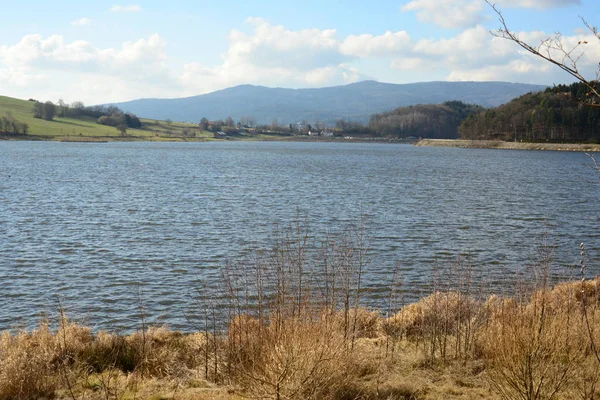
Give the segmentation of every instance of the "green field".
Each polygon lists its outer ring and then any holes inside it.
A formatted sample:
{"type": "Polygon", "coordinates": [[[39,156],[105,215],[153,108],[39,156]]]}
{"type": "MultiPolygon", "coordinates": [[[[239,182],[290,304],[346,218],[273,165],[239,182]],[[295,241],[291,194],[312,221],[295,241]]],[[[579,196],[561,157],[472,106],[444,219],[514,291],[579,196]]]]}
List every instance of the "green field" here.
{"type": "Polygon", "coordinates": [[[87,117],[65,118],[56,118],[52,122],[32,117],[33,102],[4,96],[0,96],[0,117],[10,114],[19,121],[29,125],[29,134],[16,136],[6,135],[2,138],[11,138],[41,140],[141,140],[165,140],[198,141],[212,139],[213,133],[206,131],[201,131],[197,124],[191,124],[141,119],[142,125],[141,129],[128,128],[126,137],[120,136],[120,132],[114,127],[98,124],[94,118],[87,117]],[[195,137],[182,137],[183,130],[188,128],[195,137]]]}
{"type": "MultiPolygon", "coordinates": [[[[0,140],[6,139],[13,140],[46,140],[69,141],[88,141],[92,142],[103,141],[198,141],[221,140],[272,141],[299,140],[320,140],[307,136],[295,136],[275,131],[254,131],[249,135],[232,135],[222,139],[215,139],[213,132],[201,130],[198,124],[166,121],[140,118],[142,125],[141,129],[128,128],[126,136],[121,136],[119,131],[115,127],[98,124],[95,119],[87,116],[63,118],[56,117],[51,121],[32,117],[34,102],[4,96],[0,96],[0,117],[11,115],[17,120],[28,125],[30,132],[26,135],[11,135],[0,133],[0,140]]],[[[323,138],[322,140],[331,140],[331,138],[323,138]]]]}

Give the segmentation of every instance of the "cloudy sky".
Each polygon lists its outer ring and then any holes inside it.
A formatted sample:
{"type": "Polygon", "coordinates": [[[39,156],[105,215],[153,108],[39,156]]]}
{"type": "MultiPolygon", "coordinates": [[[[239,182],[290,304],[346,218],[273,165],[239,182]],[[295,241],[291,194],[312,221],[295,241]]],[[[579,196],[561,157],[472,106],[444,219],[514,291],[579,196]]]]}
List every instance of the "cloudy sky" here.
{"type": "MultiPolygon", "coordinates": [[[[494,37],[488,32],[499,27],[497,16],[483,0],[219,0],[150,0],[131,3],[71,0],[28,0],[3,2],[0,30],[0,95],[45,100],[83,101],[86,105],[148,97],[182,97],[205,93],[241,84],[250,84],[296,88],[332,86],[369,79],[395,83],[441,80],[464,81],[496,80],[540,84],[570,83],[574,80],[565,73],[524,53],[513,43],[494,37]]],[[[511,29],[533,44],[560,31],[567,47],[586,40],[585,53],[577,65],[592,79],[600,58],[600,42],[584,29],[580,16],[592,24],[600,24],[599,0],[496,0],[511,29]]]]}

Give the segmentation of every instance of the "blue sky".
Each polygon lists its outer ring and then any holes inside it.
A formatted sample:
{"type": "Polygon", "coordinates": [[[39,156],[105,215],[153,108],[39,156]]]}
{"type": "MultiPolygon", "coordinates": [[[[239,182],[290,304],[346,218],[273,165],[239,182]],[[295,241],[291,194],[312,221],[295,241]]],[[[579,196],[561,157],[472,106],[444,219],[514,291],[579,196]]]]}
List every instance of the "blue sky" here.
{"type": "MultiPolygon", "coordinates": [[[[365,0],[243,1],[139,1],[134,3],[30,0],[3,4],[3,23],[0,27],[0,95],[47,100],[82,101],[87,104],[114,102],[146,97],[182,97],[205,93],[241,84],[296,88],[332,86],[368,79],[397,83],[439,80],[464,81],[496,80],[549,85],[574,81],[569,75],[523,52],[515,44],[493,37],[488,31],[499,27],[497,17],[484,0],[365,0]]],[[[573,46],[583,39],[588,42],[578,65],[587,77],[593,80],[600,57],[600,41],[585,30],[580,15],[592,24],[600,24],[599,0],[496,0],[496,5],[503,13],[511,29],[533,44],[560,30],[565,46],[573,46]]]]}

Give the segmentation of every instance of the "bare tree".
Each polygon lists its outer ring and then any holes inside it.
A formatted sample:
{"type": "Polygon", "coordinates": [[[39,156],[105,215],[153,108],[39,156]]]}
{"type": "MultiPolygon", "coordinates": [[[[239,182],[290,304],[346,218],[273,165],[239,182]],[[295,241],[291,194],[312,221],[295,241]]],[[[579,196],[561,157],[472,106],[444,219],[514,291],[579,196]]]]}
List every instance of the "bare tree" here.
{"type": "Polygon", "coordinates": [[[256,124],[256,119],[252,116],[243,116],[241,117],[240,118],[240,124],[241,122],[242,126],[246,126],[251,128],[255,126],[256,124]]]}
{"type": "MultiPolygon", "coordinates": [[[[536,45],[528,43],[519,38],[518,34],[510,29],[500,10],[489,0],[485,0],[497,15],[501,25],[496,31],[490,31],[494,36],[509,40],[517,44],[528,52],[543,59],[548,62],[555,65],[572,76],[579,81],[586,85],[589,90],[588,96],[590,105],[600,107],[600,89],[598,85],[598,81],[600,77],[600,64],[596,71],[595,78],[591,80],[585,77],[579,67],[578,63],[584,53],[583,47],[589,43],[585,40],[580,40],[575,46],[568,46],[559,31],[552,36],[542,40],[536,45]]],[[[581,18],[583,23],[590,32],[600,41],[600,33],[597,27],[591,25],[583,18],[581,18]]]]}
{"type": "Polygon", "coordinates": [[[126,124],[120,124],[116,126],[116,129],[120,132],[120,136],[126,136],[127,126],[126,124]]]}

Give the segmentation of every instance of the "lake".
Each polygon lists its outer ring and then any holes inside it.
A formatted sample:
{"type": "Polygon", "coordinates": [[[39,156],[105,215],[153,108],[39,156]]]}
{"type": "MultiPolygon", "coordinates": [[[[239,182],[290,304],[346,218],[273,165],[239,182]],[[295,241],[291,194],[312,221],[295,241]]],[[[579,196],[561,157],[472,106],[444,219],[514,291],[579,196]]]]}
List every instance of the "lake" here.
{"type": "Polygon", "coordinates": [[[98,328],[131,330],[139,325],[138,310],[141,297],[151,323],[167,323],[171,328],[190,330],[185,314],[191,298],[203,279],[217,279],[224,264],[269,246],[277,226],[285,228],[299,219],[308,224],[310,235],[316,239],[365,226],[367,232],[370,262],[365,279],[367,305],[377,306],[377,295],[386,285],[389,272],[399,264],[407,297],[413,301],[428,292],[433,275],[460,257],[480,269],[489,285],[500,288],[537,260],[540,243],[548,242],[553,254],[552,271],[555,276],[578,277],[579,243],[585,243],[589,276],[600,273],[598,263],[600,210],[598,176],[584,164],[588,158],[580,153],[414,147],[410,145],[362,143],[238,142],[182,143],[72,143],[3,141],[0,146],[0,329],[34,325],[43,315],[56,315],[58,297],[70,316],[98,328]]]}

